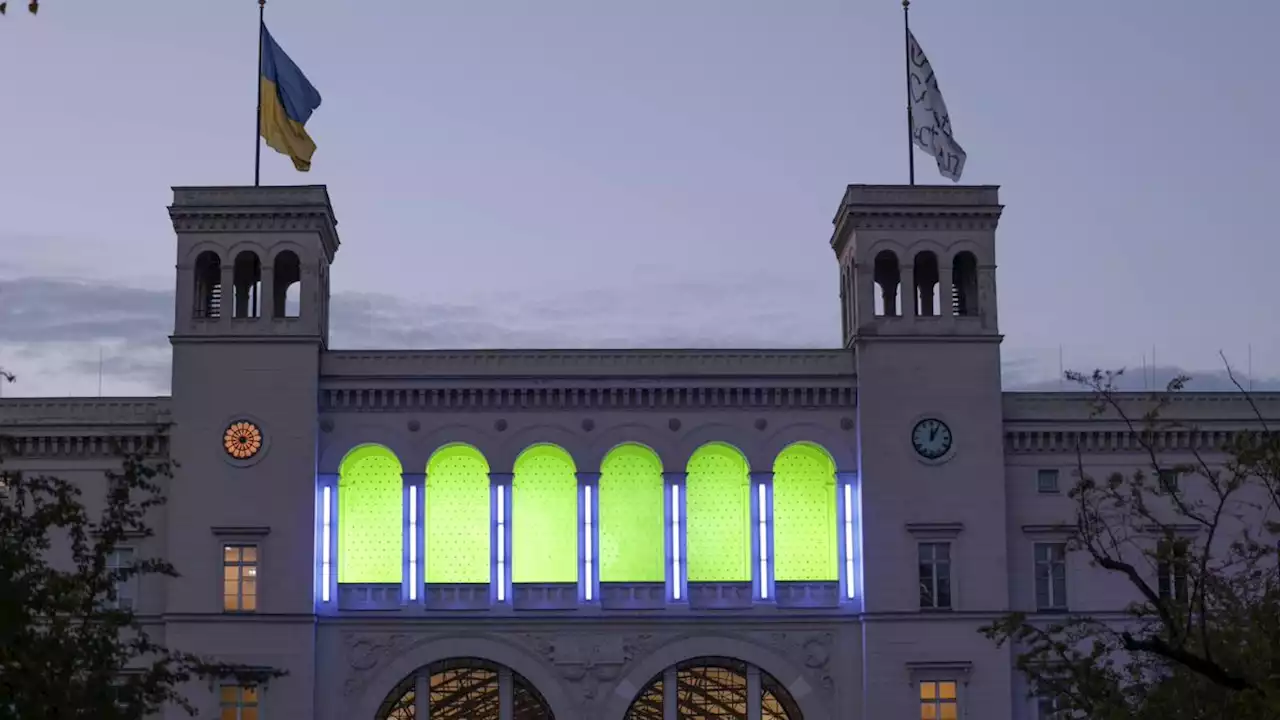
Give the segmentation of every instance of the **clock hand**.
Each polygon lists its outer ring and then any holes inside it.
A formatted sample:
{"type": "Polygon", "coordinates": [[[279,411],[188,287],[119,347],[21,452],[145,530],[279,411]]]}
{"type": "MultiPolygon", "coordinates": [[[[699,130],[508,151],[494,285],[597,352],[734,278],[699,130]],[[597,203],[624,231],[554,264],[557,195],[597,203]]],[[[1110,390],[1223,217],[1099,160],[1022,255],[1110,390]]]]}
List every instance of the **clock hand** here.
{"type": "Polygon", "coordinates": [[[931,429],[929,437],[930,441],[932,441],[935,437],[939,429],[935,426],[931,429]]]}

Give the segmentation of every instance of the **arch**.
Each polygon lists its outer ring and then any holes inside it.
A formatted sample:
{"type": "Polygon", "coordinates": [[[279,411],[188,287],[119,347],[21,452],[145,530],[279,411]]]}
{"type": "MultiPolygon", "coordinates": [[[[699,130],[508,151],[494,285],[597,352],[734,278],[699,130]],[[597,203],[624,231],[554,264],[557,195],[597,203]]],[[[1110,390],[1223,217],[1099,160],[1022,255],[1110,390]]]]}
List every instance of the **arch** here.
{"type": "Polygon", "coordinates": [[[652,449],[637,443],[625,443],[612,448],[601,464],[598,493],[599,555],[599,582],[665,582],[665,502],[664,481],[661,460],[652,449]]]}
{"type": "Polygon", "coordinates": [[[260,310],[260,294],[262,275],[262,266],[258,254],[251,250],[244,250],[236,254],[233,265],[233,318],[258,318],[260,310]]]}
{"type": "Polygon", "coordinates": [[[476,448],[486,459],[491,473],[510,472],[511,464],[503,465],[498,457],[502,455],[501,443],[489,433],[475,426],[459,423],[452,423],[436,427],[422,427],[420,432],[408,435],[408,441],[413,449],[412,457],[415,462],[420,461],[424,466],[435,452],[444,447],[455,444],[465,444],[476,448]]]}
{"type": "MultiPolygon", "coordinates": [[[[470,658],[509,668],[527,680],[542,696],[556,718],[576,718],[576,706],[553,671],[553,666],[532,655],[524,649],[504,641],[498,637],[474,633],[439,637],[405,646],[387,656],[388,662],[377,663],[367,683],[361,682],[357,688],[360,692],[343,712],[337,713],[333,717],[368,719],[376,717],[376,713],[389,694],[407,677],[413,676],[420,669],[441,661],[457,658],[470,658]]],[[[356,639],[351,650],[361,657],[367,656],[376,663],[385,647],[381,638],[356,639]]]]}
{"type": "Polygon", "coordinates": [[[214,319],[221,317],[222,295],[222,276],[221,259],[217,252],[210,250],[204,250],[197,256],[194,266],[194,303],[193,314],[195,318],[214,319]]]}
{"type": "MultiPolygon", "coordinates": [[[[493,472],[514,472],[515,464],[519,456],[533,446],[545,444],[562,447],[572,458],[580,457],[583,446],[587,444],[582,434],[562,425],[554,424],[539,424],[524,427],[510,431],[489,457],[493,472]]],[[[579,465],[575,459],[575,468],[579,465]]]]}
{"type": "Polygon", "coordinates": [[[438,448],[427,462],[424,496],[425,538],[424,577],[426,583],[469,584],[488,584],[490,580],[491,514],[489,464],[483,454],[475,447],[460,442],[438,448]]]}
{"type": "MultiPolygon", "coordinates": [[[[760,433],[741,426],[720,422],[711,422],[691,427],[680,436],[677,446],[677,451],[664,466],[670,470],[686,469],[690,460],[697,451],[707,444],[720,442],[730,445],[745,456],[750,467],[768,467],[774,455],[760,453],[760,433]]],[[[748,416],[743,422],[750,421],[748,416]]]]}
{"type": "Polygon", "coordinates": [[[812,422],[800,422],[781,426],[759,445],[761,452],[766,453],[771,467],[779,454],[792,444],[809,442],[819,446],[831,457],[837,473],[845,472],[850,473],[856,472],[858,466],[856,448],[856,436],[854,432],[841,430],[835,427],[812,422]]]}
{"type": "Polygon", "coordinates": [[[776,458],[773,468],[774,579],[778,582],[799,581],[839,581],[839,561],[837,501],[835,464],[830,454],[822,446],[809,442],[802,442],[789,445],[776,458]]]}
{"type": "Polygon", "coordinates": [[[576,583],[578,578],[578,487],[575,464],[570,454],[558,445],[544,443],[530,446],[519,455],[514,463],[511,496],[511,541],[512,563],[511,578],[513,583],[576,583]]]}
{"type": "MultiPolygon", "coordinates": [[[[758,709],[762,720],[803,720],[803,714],[788,689],[769,673],[736,659],[721,657],[700,657],[684,661],[669,669],[675,671],[677,683],[676,696],[678,717],[739,719],[758,709]],[[747,676],[757,670],[760,676],[759,696],[753,699],[747,676]]],[[[633,701],[624,720],[663,720],[663,686],[668,669],[664,669],[649,681],[633,701]]]]}
{"type": "MultiPolygon", "coordinates": [[[[375,716],[375,720],[413,720],[416,715],[416,686],[419,673],[426,673],[429,691],[428,715],[439,720],[499,720],[502,714],[501,701],[504,666],[478,658],[453,658],[433,663],[407,676],[387,695],[375,716]]],[[[527,720],[554,720],[554,716],[545,698],[530,682],[517,672],[511,671],[512,695],[511,717],[527,720]]]]}
{"type": "Polygon", "coordinates": [[[914,284],[913,301],[915,305],[915,317],[935,317],[941,315],[940,304],[941,300],[939,291],[940,275],[938,257],[933,251],[925,250],[916,253],[914,258],[912,275],[914,284]]]}
{"type": "Polygon", "coordinates": [[[403,490],[402,467],[396,455],[383,445],[365,444],[352,449],[340,464],[338,496],[338,582],[361,584],[400,583],[402,578],[403,526],[403,490]]]}
{"type": "Polygon", "coordinates": [[[650,680],[661,675],[667,667],[677,666],[691,659],[712,657],[736,660],[756,667],[779,681],[782,686],[791,689],[791,698],[805,720],[828,720],[834,716],[826,702],[814,688],[814,684],[802,674],[802,668],[773,650],[742,639],[716,635],[702,635],[683,638],[659,647],[647,656],[638,660],[625,675],[617,680],[600,712],[594,715],[605,720],[627,720],[627,712],[632,702],[648,684],[650,680]]]}
{"type": "Polygon", "coordinates": [[[647,447],[657,454],[664,468],[673,467],[683,467],[683,462],[676,462],[679,453],[673,434],[664,427],[660,429],[649,424],[633,421],[615,425],[611,424],[593,433],[591,445],[581,453],[575,455],[580,471],[598,471],[602,466],[605,457],[615,448],[623,444],[636,443],[647,447]]]}
{"type": "Polygon", "coordinates": [[[369,421],[354,425],[349,424],[349,417],[345,420],[340,417],[335,421],[331,432],[318,433],[320,446],[317,469],[320,474],[339,474],[342,462],[357,448],[367,445],[380,445],[390,450],[403,467],[416,468],[424,467],[426,455],[419,455],[410,435],[401,425],[385,422],[369,421]]]}
{"type": "Polygon", "coordinates": [[[951,300],[954,316],[974,316],[979,314],[978,299],[978,269],[977,258],[972,252],[965,250],[956,254],[952,260],[952,296],[951,300]]]}
{"type": "Polygon", "coordinates": [[[286,249],[279,252],[274,256],[272,263],[273,282],[272,287],[272,316],[276,318],[298,318],[301,314],[301,265],[298,255],[294,251],[286,249]]]}
{"type": "Polygon", "coordinates": [[[690,459],[687,468],[685,496],[687,581],[692,582],[750,582],[752,577],[750,470],[745,455],[735,447],[721,442],[713,442],[700,447],[690,459]]]}
{"type": "Polygon", "coordinates": [[[901,273],[899,260],[895,251],[888,249],[880,250],[874,257],[873,266],[873,278],[877,291],[875,299],[874,314],[878,317],[892,317],[901,315],[901,273]]]}

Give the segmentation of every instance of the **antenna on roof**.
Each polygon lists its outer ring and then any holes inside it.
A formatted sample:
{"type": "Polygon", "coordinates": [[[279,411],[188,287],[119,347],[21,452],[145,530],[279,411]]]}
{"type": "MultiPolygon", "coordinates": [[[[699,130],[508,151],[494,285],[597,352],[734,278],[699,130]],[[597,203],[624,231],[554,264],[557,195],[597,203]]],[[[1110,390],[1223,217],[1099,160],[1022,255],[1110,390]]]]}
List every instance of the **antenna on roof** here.
{"type": "Polygon", "coordinates": [[[1248,380],[1247,385],[1248,390],[1252,391],[1253,387],[1253,376],[1252,353],[1252,346],[1250,342],[1248,346],[1247,363],[1248,380]]]}
{"type": "Polygon", "coordinates": [[[98,398],[102,397],[103,369],[103,349],[101,345],[99,347],[98,370],[98,398]]]}

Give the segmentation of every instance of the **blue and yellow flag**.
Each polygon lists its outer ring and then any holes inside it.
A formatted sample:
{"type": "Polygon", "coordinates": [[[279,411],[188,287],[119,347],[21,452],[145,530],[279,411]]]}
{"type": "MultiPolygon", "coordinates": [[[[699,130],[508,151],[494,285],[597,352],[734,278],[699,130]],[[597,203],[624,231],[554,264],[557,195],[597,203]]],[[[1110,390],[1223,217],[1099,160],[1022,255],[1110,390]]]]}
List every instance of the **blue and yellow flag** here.
{"type": "Polygon", "coordinates": [[[297,170],[308,172],[316,145],[304,128],[313,111],[321,105],[321,96],[299,69],[275,41],[264,25],[262,31],[262,54],[260,86],[260,116],[261,134],[268,146],[283,154],[290,156],[297,170]]]}

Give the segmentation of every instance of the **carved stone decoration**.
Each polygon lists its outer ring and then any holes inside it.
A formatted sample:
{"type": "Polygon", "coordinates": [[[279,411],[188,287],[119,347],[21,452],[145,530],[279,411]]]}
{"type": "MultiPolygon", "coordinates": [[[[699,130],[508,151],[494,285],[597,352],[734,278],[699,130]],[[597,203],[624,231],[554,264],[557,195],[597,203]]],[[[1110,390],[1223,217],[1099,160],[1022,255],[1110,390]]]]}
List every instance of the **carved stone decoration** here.
{"type": "Polygon", "coordinates": [[[590,703],[597,699],[602,687],[617,680],[634,658],[643,656],[654,643],[654,636],[650,634],[639,634],[624,636],[582,633],[564,634],[541,634],[528,633],[518,636],[521,640],[549,662],[568,683],[571,695],[581,703],[590,703]]]}
{"type": "Polygon", "coordinates": [[[351,672],[343,687],[344,696],[350,696],[356,694],[365,687],[378,667],[408,648],[419,638],[407,634],[349,633],[344,635],[345,653],[351,672]]]}
{"type": "Polygon", "coordinates": [[[753,634],[754,639],[777,650],[802,666],[816,687],[829,691],[833,689],[835,684],[830,667],[830,663],[834,642],[834,635],[828,632],[806,633],[766,632],[753,634]]]}

